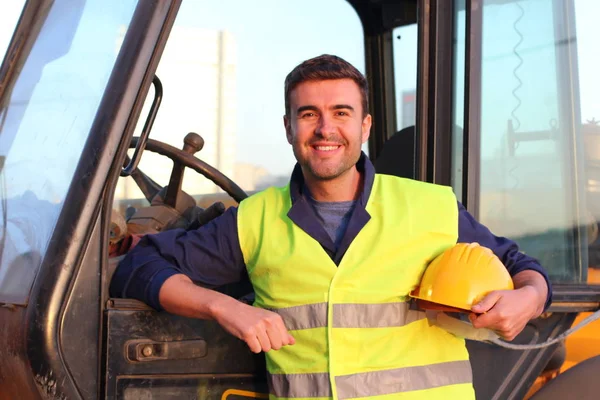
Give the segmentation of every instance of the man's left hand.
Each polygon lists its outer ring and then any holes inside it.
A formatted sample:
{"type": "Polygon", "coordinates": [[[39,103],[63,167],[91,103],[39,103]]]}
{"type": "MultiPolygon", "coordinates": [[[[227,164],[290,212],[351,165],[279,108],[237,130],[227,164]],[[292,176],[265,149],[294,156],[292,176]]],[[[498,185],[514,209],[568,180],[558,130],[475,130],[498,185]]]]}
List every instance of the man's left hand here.
{"type": "Polygon", "coordinates": [[[547,295],[547,285],[541,274],[534,271],[523,271],[512,277],[517,289],[491,292],[472,308],[473,313],[468,316],[475,328],[487,328],[493,330],[505,340],[513,340],[524,328],[528,321],[539,316],[543,310],[547,295]]]}

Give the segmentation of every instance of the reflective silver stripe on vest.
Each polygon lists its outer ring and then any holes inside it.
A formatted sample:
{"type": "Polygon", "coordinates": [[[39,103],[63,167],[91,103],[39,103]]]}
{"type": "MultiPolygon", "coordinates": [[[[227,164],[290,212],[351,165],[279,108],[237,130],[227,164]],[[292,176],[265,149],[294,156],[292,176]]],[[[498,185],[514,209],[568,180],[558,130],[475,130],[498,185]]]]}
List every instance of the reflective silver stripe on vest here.
{"type": "MultiPolygon", "coordinates": [[[[472,373],[470,363],[466,360],[419,366],[339,376],[335,378],[339,400],[406,392],[430,389],[448,385],[472,383],[472,373]]],[[[328,373],[308,373],[304,374],[267,374],[271,393],[277,397],[297,398],[326,397],[332,397],[328,373]]]]}
{"type": "Polygon", "coordinates": [[[313,304],[270,310],[281,316],[287,329],[290,330],[295,330],[327,327],[327,303],[317,303],[313,304]]]}
{"type": "MultiPolygon", "coordinates": [[[[333,328],[366,328],[389,327],[399,327],[424,318],[426,313],[409,309],[409,303],[405,302],[373,304],[333,304],[333,328]]],[[[317,303],[313,304],[270,310],[282,316],[285,325],[288,330],[295,330],[327,327],[327,303],[317,303]]]]}
{"type": "Polygon", "coordinates": [[[472,383],[472,373],[469,361],[455,361],[429,365],[363,373],[335,377],[339,400],[406,392],[410,391],[430,389],[448,385],[472,383]]]}
{"type": "Polygon", "coordinates": [[[425,317],[425,313],[412,310],[409,310],[409,303],[405,302],[400,302],[396,303],[370,304],[333,304],[333,328],[365,328],[388,327],[394,327],[403,326],[414,321],[425,317]]]}
{"type": "Polygon", "coordinates": [[[307,373],[305,374],[267,374],[271,394],[275,395],[276,397],[293,398],[332,397],[328,373],[307,373]]]}

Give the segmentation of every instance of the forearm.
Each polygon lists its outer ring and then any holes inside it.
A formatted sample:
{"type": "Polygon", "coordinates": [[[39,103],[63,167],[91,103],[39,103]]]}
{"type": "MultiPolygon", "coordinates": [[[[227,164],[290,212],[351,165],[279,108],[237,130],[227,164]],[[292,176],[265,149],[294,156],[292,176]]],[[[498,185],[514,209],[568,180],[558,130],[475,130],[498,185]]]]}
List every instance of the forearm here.
{"type": "Polygon", "coordinates": [[[247,278],[246,269],[238,239],[235,210],[230,208],[225,214],[196,230],[186,231],[179,229],[170,230],[153,235],[144,236],[136,247],[122,260],[113,276],[110,288],[111,297],[135,298],[158,310],[162,309],[159,299],[159,292],[165,282],[174,275],[185,274],[191,281],[199,283],[205,287],[218,287],[247,278]]]}
{"type": "Polygon", "coordinates": [[[218,292],[195,285],[190,278],[182,274],[177,274],[168,278],[161,287],[159,293],[159,301],[162,308],[168,312],[186,317],[201,319],[217,319],[220,311],[239,302],[228,296],[218,292]]]}
{"type": "Polygon", "coordinates": [[[251,351],[255,352],[277,350],[283,346],[295,344],[295,340],[288,332],[281,317],[276,313],[256,307],[247,305],[221,293],[197,286],[192,282],[190,278],[182,274],[177,274],[168,278],[160,288],[159,301],[162,308],[171,313],[192,318],[216,320],[226,331],[247,343],[251,351]]]}
{"type": "Polygon", "coordinates": [[[548,295],[548,287],[545,279],[539,272],[531,270],[525,270],[520,272],[519,272],[512,277],[515,289],[525,289],[530,290],[535,294],[534,298],[536,303],[535,313],[533,317],[534,318],[538,317],[543,311],[548,295]]]}

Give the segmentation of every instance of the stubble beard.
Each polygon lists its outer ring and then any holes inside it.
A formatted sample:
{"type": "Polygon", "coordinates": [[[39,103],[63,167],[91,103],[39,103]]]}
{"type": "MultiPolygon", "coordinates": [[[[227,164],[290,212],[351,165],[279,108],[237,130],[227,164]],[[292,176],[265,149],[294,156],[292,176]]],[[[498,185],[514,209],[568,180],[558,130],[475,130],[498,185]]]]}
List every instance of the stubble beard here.
{"type": "MultiPolygon", "coordinates": [[[[303,147],[300,143],[292,143],[292,149],[295,157],[302,169],[305,178],[311,178],[316,181],[331,181],[341,176],[356,165],[360,157],[361,152],[360,145],[356,154],[343,155],[339,163],[331,163],[331,165],[319,165],[321,160],[312,160],[307,157],[305,158],[301,151],[297,151],[303,147]]],[[[338,143],[343,146],[344,146],[347,151],[349,143],[345,139],[334,137],[336,138],[328,138],[328,139],[338,143]]],[[[324,160],[323,164],[328,164],[332,161],[324,160]]]]}
{"type": "Polygon", "coordinates": [[[360,157],[360,151],[356,157],[352,156],[342,159],[340,163],[329,165],[315,165],[309,160],[304,160],[304,162],[300,163],[305,176],[308,175],[313,179],[317,181],[329,181],[334,180],[343,175],[352,168],[354,167],[360,157]]]}

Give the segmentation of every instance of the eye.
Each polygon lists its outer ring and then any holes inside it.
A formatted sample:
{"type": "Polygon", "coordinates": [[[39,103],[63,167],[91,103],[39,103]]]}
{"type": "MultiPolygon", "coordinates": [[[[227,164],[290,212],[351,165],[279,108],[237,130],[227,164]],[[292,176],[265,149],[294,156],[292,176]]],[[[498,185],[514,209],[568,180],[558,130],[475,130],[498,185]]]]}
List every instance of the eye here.
{"type": "Polygon", "coordinates": [[[339,116],[349,116],[349,113],[346,111],[345,111],[339,110],[341,111],[337,111],[336,115],[339,116]]]}
{"type": "Polygon", "coordinates": [[[313,112],[306,112],[300,115],[300,117],[304,119],[307,118],[311,118],[316,116],[317,115],[313,112]]]}

